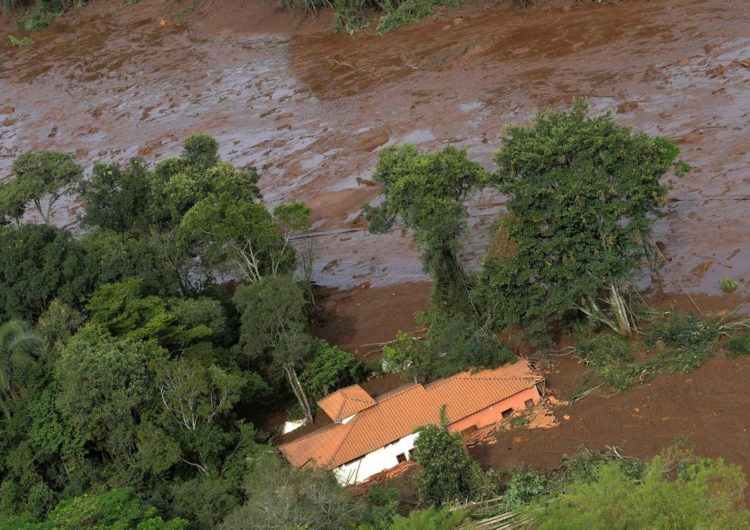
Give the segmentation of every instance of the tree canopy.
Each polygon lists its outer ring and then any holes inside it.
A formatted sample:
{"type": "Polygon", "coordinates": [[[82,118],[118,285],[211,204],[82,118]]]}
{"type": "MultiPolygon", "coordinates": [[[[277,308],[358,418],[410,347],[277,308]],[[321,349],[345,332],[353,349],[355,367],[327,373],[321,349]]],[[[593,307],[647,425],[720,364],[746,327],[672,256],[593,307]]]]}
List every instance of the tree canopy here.
{"type": "Polygon", "coordinates": [[[546,111],[538,114],[531,126],[511,126],[496,157],[498,168],[489,181],[507,197],[508,213],[502,224],[513,249],[508,255],[490,257],[485,261],[484,281],[490,290],[489,296],[498,297],[505,308],[505,325],[519,322],[533,329],[544,329],[550,320],[559,319],[566,311],[579,310],[624,334],[630,334],[632,319],[623,296],[648,251],[653,223],[662,212],[668,188],[660,179],[672,168],[680,175],[688,168],[677,160],[679,149],[668,139],[632,132],[629,128],[616,124],[610,113],[591,117],[587,103],[578,100],[570,111],[546,111]],[[602,300],[610,307],[611,317],[601,310],[602,300]]]}

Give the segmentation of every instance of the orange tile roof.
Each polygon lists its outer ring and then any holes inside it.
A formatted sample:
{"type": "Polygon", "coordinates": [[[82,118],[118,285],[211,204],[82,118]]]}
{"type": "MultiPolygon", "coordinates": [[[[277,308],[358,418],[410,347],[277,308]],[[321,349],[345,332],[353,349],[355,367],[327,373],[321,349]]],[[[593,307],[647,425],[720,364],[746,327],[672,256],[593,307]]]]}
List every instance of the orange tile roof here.
{"type": "Polygon", "coordinates": [[[442,406],[446,405],[450,422],[454,423],[531,387],[543,379],[534,374],[526,361],[520,361],[514,364],[496,369],[477,372],[463,372],[449,378],[438,381],[426,386],[414,384],[380,397],[371,407],[362,409],[346,424],[335,424],[280,446],[280,450],[293,465],[300,467],[307,465],[316,465],[334,469],[414,432],[421,426],[438,423],[442,406]]]}
{"type": "Polygon", "coordinates": [[[353,385],[337,391],[318,401],[318,406],[333,420],[337,422],[349,417],[358,412],[376,404],[376,402],[363,388],[358,385],[353,385]]]}

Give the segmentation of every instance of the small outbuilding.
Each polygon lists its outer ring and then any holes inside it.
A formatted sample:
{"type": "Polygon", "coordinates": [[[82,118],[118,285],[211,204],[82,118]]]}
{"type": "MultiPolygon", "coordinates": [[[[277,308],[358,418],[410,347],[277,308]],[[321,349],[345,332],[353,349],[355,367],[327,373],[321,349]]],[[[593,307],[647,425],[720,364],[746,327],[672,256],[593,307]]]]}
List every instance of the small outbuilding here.
{"type": "Polygon", "coordinates": [[[318,406],[334,423],[280,446],[280,450],[294,467],[322,467],[333,470],[340,484],[344,485],[360,483],[373,475],[411,459],[411,452],[418,436],[417,429],[428,424],[439,424],[442,406],[446,407],[451,431],[467,432],[496,423],[518,411],[532,407],[542,399],[537,385],[543,381],[542,377],[534,373],[527,361],[522,360],[496,369],[462,373],[426,385],[410,384],[374,399],[358,384],[336,391],[318,402],[318,406]]]}

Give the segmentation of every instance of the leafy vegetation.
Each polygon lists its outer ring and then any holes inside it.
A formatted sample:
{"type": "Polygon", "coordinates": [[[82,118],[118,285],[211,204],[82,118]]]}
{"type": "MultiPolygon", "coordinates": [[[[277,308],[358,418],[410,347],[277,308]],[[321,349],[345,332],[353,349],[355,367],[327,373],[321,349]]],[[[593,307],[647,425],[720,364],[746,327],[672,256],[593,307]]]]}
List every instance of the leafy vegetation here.
{"type": "Polygon", "coordinates": [[[182,154],[150,166],[136,158],[126,168],[112,163],[97,163],[89,180],[71,154],[44,151],[22,154],[13,165],[14,176],[0,191],[7,225],[0,227],[0,512],[1,528],[110,528],[167,529],[232,527],[270,502],[277,511],[274,519],[309,528],[346,527],[359,519],[363,504],[348,497],[326,473],[294,471],[267,451],[268,434],[256,430],[245,419],[250,411],[286,406],[295,394],[305,400],[307,391],[317,398],[365,376],[364,368],[349,354],[311,338],[308,328],[306,289],[291,276],[297,258],[288,240],[293,232],[308,228],[309,207],[294,203],[269,212],[261,202],[255,168],[235,168],[219,160],[216,140],[200,133],[187,139],[182,154]],[[81,190],[86,209],[82,217],[87,232],[81,235],[51,225],[56,200],[75,189],[81,190]],[[235,277],[239,283],[219,288],[217,278],[235,277]],[[200,227],[213,230],[210,238],[199,235],[200,227]],[[30,218],[24,214],[27,205],[39,215],[30,218]],[[309,493],[301,494],[296,485],[304,483],[309,493]]]}
{"type": "Polygon", "coordinates": [[[413,458],[422,467],[417,481],[421,501],[426,504],[439,506],[446,503],[465,502],[481,495],[484,479],[477,463],[471,459],[464,446],[461,434],[448,432],[448,413],[444,407],[441,413],[441,425],[429,425],[419,429],[419,436],[415,442],[413,458]]]}
{"type": "Polygon", "coordinates": [[[648,257],[651,231],[655,219],[661,215],[668,188],[659,181],[672,168],[679,177],[689,168],[677,160],[678,148],[668,139],[632,132],[629,128],[617,125],[610,114],[592,117],[586,102],[578,101],[570,111],[548,111],[538,114],[530,127],[511,126],[496,159],[498,170],[491,176],[491,182],[500,192],[509,196],[505,229],[514,246],[512,255],[490,257],[485,261],[482,282],[487,296],[501,300],[505,310],[499,317],[503,326],[520,322],[531,334],[545,331],[552,321],[561,319],[567,312],[578,311],[624,335],[631,335],[635,321],[626,301],[626,294],[642,260],[648,257]]]}
{"type": "Polygon", "coordinates": [[[523,511],[532,521],[531,526],[538,529],[583,528],[655,528],[659,529],[678,528],[735,528],[747,525],[750,520],[750,512],[744,508],[743,493],[746,486],[746,479],[738,467],[726,464],[721,459],[715,460],[688,458],[666,452],[650,460],[638,477],[633,477],[617,462],[604,463],[597,466],[591,478],[576,478],[557,493],[539,498],[523,511]]]}

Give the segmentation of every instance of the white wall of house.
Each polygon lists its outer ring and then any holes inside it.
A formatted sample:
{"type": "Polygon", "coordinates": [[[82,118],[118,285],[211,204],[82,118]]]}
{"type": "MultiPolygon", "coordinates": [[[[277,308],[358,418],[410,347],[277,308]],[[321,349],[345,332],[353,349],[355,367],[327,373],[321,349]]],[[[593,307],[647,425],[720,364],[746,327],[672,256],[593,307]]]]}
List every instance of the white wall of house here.
{"type": "Polygon", "coordinates": [[[413,433],[402,438],[397,441],[372,452],[358,459],[343,465],[335,469],[334,473],[338,481],[342,486],[359,483],[365,480],[375,474],[384,470],[392,468],[398,464],[397,455],[403,454],[408,458],[409,451],[413,449],[418,433],[413,433]]]}

